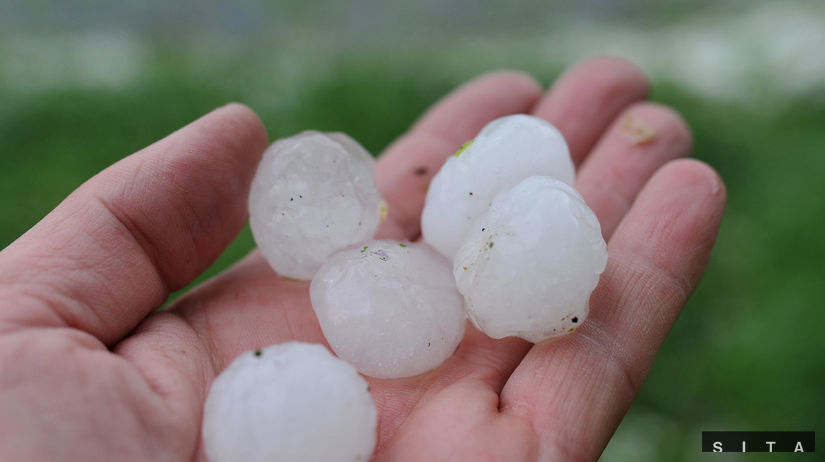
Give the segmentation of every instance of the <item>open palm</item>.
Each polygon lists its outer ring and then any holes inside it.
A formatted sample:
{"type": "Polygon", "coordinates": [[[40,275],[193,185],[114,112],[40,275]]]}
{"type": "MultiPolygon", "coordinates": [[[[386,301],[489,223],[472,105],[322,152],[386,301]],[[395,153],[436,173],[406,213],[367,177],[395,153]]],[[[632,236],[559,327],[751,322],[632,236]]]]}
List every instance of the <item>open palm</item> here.
{"type": "MultiPolygon", "coordinates": [[[[169,311],[154,313],[170,292],[184,286],[211,264],[245,224],[248,185],[268,140],[259,119],[244,106],[230,105],[214,112],[100,173],[71,194],[56,210],[0,254],[0,457],[4,460],[204,460],[199,434],[203,403],[212,379],[242,351],[291,340],[325,343],[309,302],[308,283],[279,278],[255,251],[228,270],[182,297],[169,311]]],[[[492,340],[470,327],[456,354],[438,369],[413,378],[390,380],[368,379],[379,411],[378,442],[374,460],[596,460],[642,385],[657,349],[704,271],[724,208],[724,187],[712,169],[697,161],[673,159],[690,153],[690,133],[676,113],[656,104],[641,102],[649,89],[643,74],[623,61],[601,57],[570,69],[544,96],[534,80],[514,72],[493,72],[461,86],[432,108],[380,158],[376,181],[390,205],[389,218],[378,231],[379,238],[416,239],[427,184],[446,157],[490,120],[512,113],[532,113],[553,122],[565,136],[578,169],[576,186],[599,218],[610,249],[608,266],[591,300],[591,316],[581,328],[567,337],[534,345],[515,338],[492,340]]]]}

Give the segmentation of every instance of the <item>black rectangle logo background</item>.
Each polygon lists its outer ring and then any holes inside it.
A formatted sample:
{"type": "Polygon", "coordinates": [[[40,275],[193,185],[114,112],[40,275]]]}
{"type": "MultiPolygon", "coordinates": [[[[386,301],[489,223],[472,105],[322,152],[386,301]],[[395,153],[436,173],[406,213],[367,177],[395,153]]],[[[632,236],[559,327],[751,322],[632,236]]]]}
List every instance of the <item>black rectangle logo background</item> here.
{"type": "Polygon", "coordinates": [[[815,432],[809,431],[702,431],[702,452],[715,452],[714,443],[721,443],[722,452],[743,452],[743,442],[745,442],[745,452],[771,452],[769,442],[776,442],[772,446],[772,452],[794,452],[798,448],[800,443],[804,452],[815,452],[815,432]]]}

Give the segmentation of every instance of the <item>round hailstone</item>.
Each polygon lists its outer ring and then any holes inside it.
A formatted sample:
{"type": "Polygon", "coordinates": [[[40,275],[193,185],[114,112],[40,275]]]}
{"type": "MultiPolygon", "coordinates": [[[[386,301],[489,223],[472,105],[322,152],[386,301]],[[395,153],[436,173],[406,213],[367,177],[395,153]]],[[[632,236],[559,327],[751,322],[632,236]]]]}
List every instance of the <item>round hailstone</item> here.
{"type": "Polygon", "coordinates": [[[309,279],[327,258],[337,250],[370,239],[378,227],[383,203],[377,189],[373,174],[374,160],[356,141],[344,134],[307,131],[274,142],[265,152],[252,182],[249,199],[250,224],[253,235],[263,255],[274,270],[284,276],[299,279],[309,279]]]}
{"type": "Polygon", "coordinates": [[[211,462],[258,461],[366,461],[372,453],[376,440],[376,410],[365,381],[352,366],[334,356],[321,345],[296,342],[290,342],[241,354],[214,380],[205,403],[202,434],[205,453],[211,462]]]}
{"type": "Polygon", "coordinates": [[[606,265],[607,251],[597,218],[578,192],[563,182],[548,177],[534,176],[526,179],[510,190],[497,196],[489,210],[476,221],[457,254],[454,263],[454,272],[458,289],[466,299],[468,315],[478,328],[493,338],[518,336],[534,343],[571,332],[585,320],[589,309],[589,297],[606,265]]]}
{"type": "Polygon", "coordinates": [[[466,321],[461,295],[457,292],[449,262],[424,243],[400,243],[392,241],[370,241],[359,247],[346,249],[335,254],[325,263],[312,279],[310,290],[312,304],[326,339],[338,356],[353,364],[361,373],[379,378],[396,378],[417,375],[436,367],[453,354],[463,335],[466,321]]]}
{"type": "Polygon", "coordinates": [[[422,234],[425,241],[448,258],[452,260],[474,220],[487,210],[497,194],[511,188],[529,176],[538,175],[551,176],[572,185],[574,180],[574,168],[567,146],[561,133],[552,125],[540,118],[519,114],[496,119],[484,127],[475,139],[467,143],[453,156],[448,159],[429,185],[421,220],[422,234]]]}

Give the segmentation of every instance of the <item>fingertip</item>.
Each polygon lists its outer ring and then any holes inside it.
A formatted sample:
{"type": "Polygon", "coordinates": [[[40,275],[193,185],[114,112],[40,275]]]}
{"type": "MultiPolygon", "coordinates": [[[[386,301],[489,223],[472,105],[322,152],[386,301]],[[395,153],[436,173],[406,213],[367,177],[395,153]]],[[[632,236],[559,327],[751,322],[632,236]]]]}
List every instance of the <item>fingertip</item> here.
{"type": "Polygon", "coordinates": [[[490,121],[505,115],[527,112],[541,96],[542,87],[533,77],[526,73],[512,70],[495,70],[480,75],[459,86],[425,113],[414,125],[411,132],[422,133],[444,140],[454,140],[455,149],[463,142],[474,137],[483,126],[490,121]]]}
{"type": "Polygon", "coordinates": [[[716,240],[726,207],[727,199],[727,190],[723,180],[717,171],[706,163],[695,159],[680,159],[671,166],[677,176],[693,186],[697,192],[697,197],[702,197],[705,205],[705,228],[700,235],[704,240],[709,252],[716,240]]]}
{"type": "Polygon", "coordinates": [[[173,178],[183,192],[187,193],[198,191],[215,202],[204,206],[232,213],[231,224],[246,215],[245,197],[262,154],[268,145],[268,136],[264,125],[256,113],[248,106],[238,103],[231,103],[214,110],[182,129],[180,136],[171,136],[147,148],[143,154],[143,161],[166,171],[167,176],[173,178]]]}
{"type": "Polygon", "coordinates": [[[482,84],[486,86],[490,86],[511,94],[521,95],[526,98],[537,98],[541,95],[543,88],[539,81],[535,77],[528,73],[523,71],[511,69],[499,69],[487,72],[469,81],[466,85],[482,84]]]}
{"type": "Polygon", "coordinates": [[[585,159],[578,172],[576,186],[600,220],[604,237],[609,238],[633,204],[637,196],[660,167],[674,159],[689,155],[692,148],[692,136],[684,119],[673,109],[657,103],[644,101],[631,104],[619,114],[585,159]]]}
{"type": "Polygon", "coordinates": [[[680,157],[689,155],[693,146],[693,137],[690,127],[680,113],[668,106],[656,102],[642,101],[633,104],[627,108],[619,118],[620,132],[636,144],[646,144],[649,140],[654,142],[662,140],[667,147],[671,149],[673,157],[680,157]],[[639,138],[634,126],[637,120],[642,127],[650,130],[649,137],[639,138]]]}
{"type": "Polygon", "coordinates": [[[533,110],[534,114],[554,124],[562,133],[569,146],[572,159],[576,165],[580,164],[608,126],[621,111],[634,102],[645,99],[651,90],[647,76],[636,66],[623,59],[611,57],[598,57],[588,59],[577,64],[558,78],[544,97],[540,99],[533,110]]]}
{"type": "Polygon", "coordinates": [[[726,193],[723,181],[715,170],[703,162],[693,159],[679,159],[668,162],[656,172],[642,191],[611,242],[611,251],[622,248],[638,255],[647,255],[648,260],[660,262],[660,268],[682,267],[690,282],[698,280],[710,256],[711,250],[715,242],[725,209],[726,193]]]}
{"type": "Polygon", "coordinates": [[[565,75],[590,78],[596,85],[607,85],[612,89],[625,92],[631,89],[640,98],[646,98],[650,93],[651,87],[649,77],[638,65],[624,58],[607,55],[599,55],[584,59],[572,67],[565,75]]]}
{"type": "Polygon", "coordinates": [[[124,160],[96,176],[87,187],[97,190],[115,209],[123,211],[120,219],[131,224],[159,255],[152,255],[158,270],[170,290],[176,290],[189,282],[215,260],[243,227],[248,215],[246,201],[250,184],[268,140],[264,125],[252,109],[240,103],[231,103],[214,110],[176,132],[124,160]],[[113,176],[122,177],[128,181],[107,182],[113,176]],[[100,184],[108,184],[104,190],[100,184]]]}
{"type": "Polygon", "coordinates": [[[231,134],[226,141],[238,142],[243,148],[259,153],[268,146],[268,136],[265,126],[257,114],[247,105],[235,102],[231,102],[211,112],[203,118],[213,122],[216,134],[231,134]]]}
{"type": "Polygon", "coordinates": [[[380,231],[380,235],[413,238],[419,233],[419,222],[429,181],[448,157],[466,141],[475,137],[486,124],[501,117],[528,112],[541,95],[541,87],[535,79],[523,72],[508,70],[498,70],[481,75],[454,90],[428,110],[410,130],[389,147],[379,159],[376,169],[376,179],[381,193],[390,205],[389,223],[385,224],[380,231]]]}
{"type": "Polygon", "coordinates": [[[724,208],[727,197],[726,188],[723,180],[716,170],[706,163],[696,159],[684,158],[674,160],[667,163],[655,174],[652,180],[657,182],[661,188],[666,188],[670,189],[677,185],[685,190],[685,195],[689,194],[695,197],[708,198],[724,208]]]}

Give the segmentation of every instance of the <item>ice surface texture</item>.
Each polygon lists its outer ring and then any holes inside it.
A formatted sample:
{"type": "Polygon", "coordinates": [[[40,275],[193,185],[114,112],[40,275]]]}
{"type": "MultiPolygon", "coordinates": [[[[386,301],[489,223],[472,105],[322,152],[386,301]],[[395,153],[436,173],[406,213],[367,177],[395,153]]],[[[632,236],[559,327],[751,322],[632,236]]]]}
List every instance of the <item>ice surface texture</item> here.
{"type": "Polygon", "coordinates": [[[358,247],[346,249],[333,255],[321,268],[312,280],[310,291],[312,303],[325,337],[337,355],[351,363],[364,374],[380,378],[395,378],[417,375],[436,367],[453,354],[463,335],[466,321],[462,298],[457,290],[449,262],[426,244],[388,241],[369,241],[358,247]]]}
{"type": "Polygon", "coordinates": [[[588,312],[589,297],[606,265],[607,251],[598,220],[578,192],[563,182],[548,177],[534,176],[526,179],[510,190],[498,195],[487,212],[476,220],[454,260],[454,273],[459,290],[465,298],[469,317],[481,331],[494,338],[517,336],[535,342],[562,335],[574,329],[583,322],[588,312]]]}
{"type": "Polygon", "coordinates": [[[474,220],[487,210],[497,194],[511,188],[528,176],[537,175],[552,176],[572,186],[574,179],[574,169],[567,146],[560,132],[548,122],[536,117],[519,114],[497,119],[485,126],[474,140],[455,156],[450,156],[429,186],[421,221],[423,239],[448,258],[452,260],[474,220]]]}
{"type": "Polygon", "coordinates": [[[322,345],[290,342],[242,354],[214,380],[205,404],[202,434],[205,452],[210,462],[319,461],[367,461],[375,447],[377,414],[365,381],[352,366],[333,356],[322,345]]]}
{"type": "Polygon", "coordinates": [[[263,255],[273,269],[281,275],[297,279],[310,279],[323,262],[334,252],[344,247],[371,239],[378,226],[381,202],[373,174],[374,160],[356,141],[344,134],[307,131],[276,141],[266,150],[252,182],[249,199],[250,225],[255,240],[263,255]]]}

